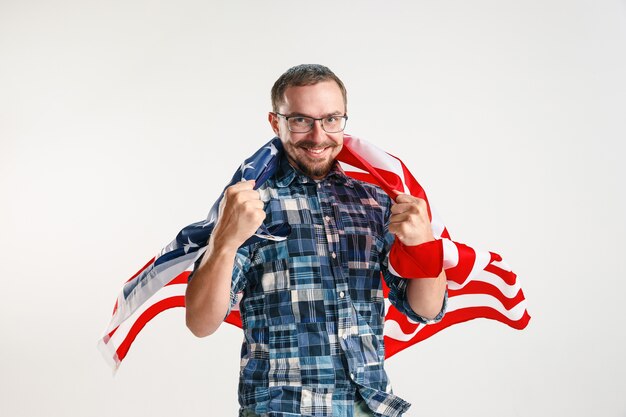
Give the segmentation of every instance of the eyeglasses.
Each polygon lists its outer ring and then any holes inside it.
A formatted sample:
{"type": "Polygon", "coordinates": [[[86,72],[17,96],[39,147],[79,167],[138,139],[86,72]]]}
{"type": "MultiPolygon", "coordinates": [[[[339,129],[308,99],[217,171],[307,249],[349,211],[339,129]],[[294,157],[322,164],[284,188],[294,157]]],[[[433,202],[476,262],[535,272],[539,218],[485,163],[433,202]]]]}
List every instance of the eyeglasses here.
{"type": "Polygon", "coordinates": [[[319,120],[324,131],[328,133],[337,133],[343,131],[345,128],[348,117],[349,116],[343,115],[344,116],[332,115],[321,118],[316,118],[305,116],[296,115],[294,116],[287,116],[283,114],[277,113],[275,114],[282,117],[287,121],[287,125],[290,132],[295,133],[306,133],[312,130],[315,122],[319,120]]]}

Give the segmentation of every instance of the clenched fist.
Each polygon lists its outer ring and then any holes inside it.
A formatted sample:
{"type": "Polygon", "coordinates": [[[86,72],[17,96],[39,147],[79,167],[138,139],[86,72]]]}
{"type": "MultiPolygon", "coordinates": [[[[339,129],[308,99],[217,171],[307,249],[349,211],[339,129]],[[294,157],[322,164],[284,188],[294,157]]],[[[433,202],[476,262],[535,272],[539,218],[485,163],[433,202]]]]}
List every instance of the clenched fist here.
{"type": "Polygon", "coordinates": [[[260,197],[259,192],[253,189],[255,183],[254,179],[237,183],[227,188],[219,207],[219,217],[211,239],[214,244],[219,244],[227,248],[236,249],[255,233],[265,218],[264,204],[260,197]]]}
{"type": "Polygon", "coordinates": [[[395,202],[391,208],[391,213],[389,231],[395,234],[398,239],[406,246],[415,246],[427,242],[435,240],[432,232],[432,228],[428,214],[427,205],[425,200],[414,197],[408,194],[403,194],[396,190],[396,195],[395,202]]]}

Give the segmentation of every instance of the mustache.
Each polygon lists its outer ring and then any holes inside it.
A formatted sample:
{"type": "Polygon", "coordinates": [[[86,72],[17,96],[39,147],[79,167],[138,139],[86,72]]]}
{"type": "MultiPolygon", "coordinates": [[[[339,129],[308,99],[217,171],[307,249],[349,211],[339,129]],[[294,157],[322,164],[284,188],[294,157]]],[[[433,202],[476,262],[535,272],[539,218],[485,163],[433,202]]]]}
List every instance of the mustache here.
{"type": "Polygon", "coordinates": [[[334,147],[338,146],[338,144],[331,142],[328,141],[319,143],[314,141],[308,140],[304,140],[300,142],[295,146],[308,149],[313,148],[318,148],[334,147]]]}

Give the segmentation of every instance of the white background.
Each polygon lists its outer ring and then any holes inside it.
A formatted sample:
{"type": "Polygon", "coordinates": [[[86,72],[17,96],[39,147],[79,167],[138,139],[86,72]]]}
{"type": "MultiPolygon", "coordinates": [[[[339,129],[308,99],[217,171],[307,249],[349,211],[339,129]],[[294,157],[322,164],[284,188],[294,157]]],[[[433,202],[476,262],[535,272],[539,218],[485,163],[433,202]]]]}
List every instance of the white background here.
{"type": "Polygon", "coordinates": [[[409,416],[626,416],[626,340],[623,308],[625,211],[623,156],[626,126],[626,2],[603,0],[311,2],[267,1],[0,1],[0,274],[2,298],[0,305],[0,415],[5,416],[236,416],[240,330],[225,325],[212,337],[197,340],[186,330],[182,308],[164,313],[143,330],[115,378],[95,348],[122,284],[185,225],[203,218],[237,165],[273,135],[266,121],[271,84],[286,68],[301,63],[323,63],[343,78],[349,93],[349,131],[403,158],[419,179],[456,240],[501,253],[521,279],[533,320],[521,333],[494,321],[480,320],[453,327],[391,358],[386,365],[397,394],[413,403],[409,416]]]}

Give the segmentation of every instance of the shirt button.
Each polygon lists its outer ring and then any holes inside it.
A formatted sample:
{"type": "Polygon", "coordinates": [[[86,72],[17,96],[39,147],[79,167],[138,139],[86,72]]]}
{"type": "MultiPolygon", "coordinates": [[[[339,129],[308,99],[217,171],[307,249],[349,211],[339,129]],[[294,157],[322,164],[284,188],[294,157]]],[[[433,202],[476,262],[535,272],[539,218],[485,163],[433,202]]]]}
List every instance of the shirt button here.
{"type": "Polygon", "coordinates": [[[318,182],[317,184],[318,188],[321,188],[321,183],[318,182]]]}
{"type": "Polygon", "coordinates": [[[344,333],[340,336],[345,340],[347,340],[348,336],[347,332],[342,332],[344,333]]]}
{"type": "Polygon", "coordinates": [[[340,298],[344,298],[345,294],[344,291],[341,291],[339,294],[340,298]]]}
{"type": "Polygon", "coordinates": [[[325,216],[325,219],[328,224],[330,221],[330,217],[329,216],[325,216]]]}
{"type": "Polygon", "coordinates": [[[354,373],[350,373],[350,377],[353,381],[355,378],[355,377],[354,373]]]}
{"type": "Polygon", "coordinates": [[[333,259],[336,259],[336,254],[337,253],[333,252],[332,251],[331,256],[333,259]]]}

